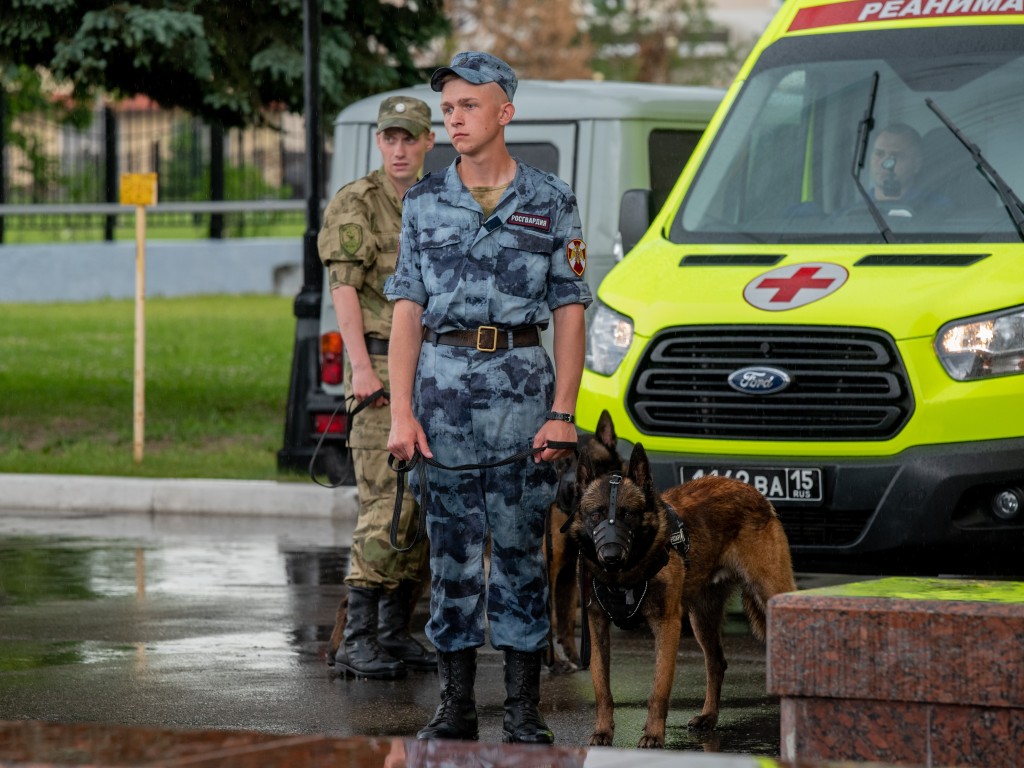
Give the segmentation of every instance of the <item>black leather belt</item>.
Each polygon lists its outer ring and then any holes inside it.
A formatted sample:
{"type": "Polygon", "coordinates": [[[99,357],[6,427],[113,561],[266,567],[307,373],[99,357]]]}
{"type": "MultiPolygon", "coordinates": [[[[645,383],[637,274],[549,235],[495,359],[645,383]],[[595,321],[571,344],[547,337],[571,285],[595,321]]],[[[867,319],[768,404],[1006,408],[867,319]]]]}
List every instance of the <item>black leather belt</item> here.
{"type": "Polygon", "coordinates": [[[367,352],[371,355],[388,355],[389,340],[380,339],[375,337],[364,336],[367,352]]]}
{"type": "Polygon", "coordinates": [[[520,347],[537,346],[541,343],[540,329],[535,324],[507,329],[492,326],[484,326],[471,330],[452,331],[439,334],[428,328],[423,328],[423,340],[430,343],[472,348],[486,352],[520,347]]]}

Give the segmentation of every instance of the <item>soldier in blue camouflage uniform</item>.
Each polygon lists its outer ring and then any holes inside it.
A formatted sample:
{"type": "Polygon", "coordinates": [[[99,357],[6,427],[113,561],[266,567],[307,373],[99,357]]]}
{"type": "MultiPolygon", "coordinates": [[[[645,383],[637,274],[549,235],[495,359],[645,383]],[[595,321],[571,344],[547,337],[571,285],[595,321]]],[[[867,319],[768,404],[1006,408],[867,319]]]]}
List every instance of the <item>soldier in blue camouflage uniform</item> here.
{"type": "MultiPolygon", "coordinates": [[[[441,94],[446,129],[459,156],[448,169],[425,176],[405,197],[398,266],[384,291],[396,303],[389,361],[392,389],[392,423],[388,446],[397,459],[410,460],[415,451],[449,465],[493,463],[532,447],[577,440],[573,417],[584,357],[584,310],[592,298],[584,280],[585,252],[575,195],[563,180],[512,159],[504,143],[504,127],[512,118],[516,76],[506,63],[484,52],[463,52],[433,74],[430,85],[441,94]],[[540,341],[540,328],[553,324],[554,367],[540,341]]],[[[426,633],[437,648],[442,702],[419,738],[477,739],[478,729],[474,693],[476,654],[489,628],[491,645],[504,652],[506,693],[503,727],[505,742],[553,743],[553,736],[539,712],[539,680],[548,627],[546,571],[541,548],[545,512],[555,494],[556,478],[551,462],[568,452],[546,447],[531,459],[495,469],[457,472],[428,469],[427,519],[430,544],[431,614],[426,633]],[[489,574],[483,573],[486,536],[491,544],[489,574]]]]}
{"type": "MultiPolygon", "coordinates": [[[[326,268],[335,311],[345,347],[344,383],[347,395],[360,403],[382,388],[388,392],[387,347],[391,332],[392,306],[383,295],[384,281],[394,272],[401,221],[402,197],[421,175],[425,153],[434,146],[430,108],[423,100],[393,95],[383,100],[379,108],[376,141],[383,162],[382,167],[340,189],[327,207],[318,241],[319,254],[326,268]]],[[[406,554],[391,549],[388,537],[395,497],[394,475],[387,466],[387,442],[390,420],[387,397],[378,398],[354,418],[349,438],[357,480],[360,507],[353,538],[348,575],[348,608],[340,646],[327,660],[342,672],[360,678],[392,679],[406,675],[406,667],[436,669],[436,654],[425,649],[409,632],[412,608],[426,578],[427,554],[426,541],[406,554]]],[[[415,524],[412,499],[405,499],[401,522],[406,529],[415,524]]]]}

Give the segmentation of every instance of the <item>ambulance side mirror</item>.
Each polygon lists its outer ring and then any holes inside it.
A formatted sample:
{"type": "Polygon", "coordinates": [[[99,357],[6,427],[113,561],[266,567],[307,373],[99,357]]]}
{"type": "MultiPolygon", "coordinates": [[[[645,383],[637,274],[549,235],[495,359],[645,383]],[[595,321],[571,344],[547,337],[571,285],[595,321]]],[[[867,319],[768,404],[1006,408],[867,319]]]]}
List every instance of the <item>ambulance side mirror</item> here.
{"type": "Polygon", "coordinates": [[[651,191],[647,189],[631,189],[624,192],[620,201],[619,222],[619,236],[621,240],[622,257],[632,249],[645,233],[652,220],[650,207],[651,199],[651,191]]]}

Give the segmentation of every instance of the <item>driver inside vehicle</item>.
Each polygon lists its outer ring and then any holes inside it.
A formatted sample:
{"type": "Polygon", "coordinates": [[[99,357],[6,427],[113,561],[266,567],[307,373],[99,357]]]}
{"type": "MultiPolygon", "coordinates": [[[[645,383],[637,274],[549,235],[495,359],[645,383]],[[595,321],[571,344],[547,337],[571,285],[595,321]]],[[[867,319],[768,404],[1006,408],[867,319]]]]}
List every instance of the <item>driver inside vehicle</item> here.
{"type": "MultiPolygon", "coordinates": [[[[905,123],[892,123],[881,129],[875,137],[870,154],[871,196],[875,201],[888,204],[899,203],[911,209],[925,207],[935,210],[947,210],[952,207],[952,202],[946,195],[928,188],[922,178],[922,168],[924,161],[921,136],[915,129],[905,123]]],[[[889,215],[898,215],[899,209],[889,209],[889,215]]],[[[912,215],[909,209],[903,215],[912,215]]]]}
{"type": "Polygon", "coordinates": [[[871,192],[875,200],[890,201],[910,198],[916,191],[913,184],[920,171],[922,162],[921,151],[921,136],[907,124],[895,123],[881,130],[875,140],[870,156],[870,164],[872,183],[871,192]]]}

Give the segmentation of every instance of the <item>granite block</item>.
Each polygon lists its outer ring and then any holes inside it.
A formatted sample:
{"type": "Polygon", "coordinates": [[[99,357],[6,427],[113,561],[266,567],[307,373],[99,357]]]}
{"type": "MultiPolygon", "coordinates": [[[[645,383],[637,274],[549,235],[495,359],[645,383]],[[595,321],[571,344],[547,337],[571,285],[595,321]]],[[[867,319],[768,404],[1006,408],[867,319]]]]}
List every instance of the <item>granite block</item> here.
{"type": "Polygon", "coordinates": [[[977,766],[985,768],[1019,768],[1024,765],[1024,712],[1017,709],[820,698],[783,698],[780,704],[781,756],[784,760],[831,761],[879,761],[897,765],[932,766],[977,766]]]}
{"type": "Polygon", "coordinates": [[[780,695],[939,703],[1024,708],[1024,584],[1016,582],[984,582],[891,578],[779,595],[771,599],[768,609],[768,691],[780,695]]]}
{"type": "Polygon", "coordinates": [[[768,606],[768,691],[779,695],[782,759],[882,761],[899,765],[1007,767],[1024,765],[1024,595],[1024,583],[890,578],[775,596],[768,606]]]}
{"type": "MultiPolygon", "coordinates": [[[[386,737],[331,738],[321,734],[295,735],[213,730],[192,730],[99,723],[64,723],[37,721],[0,721],[0,766],[7,768],[57,768],[61,766],[89,766],[96,768],[210,768],[226,766],[233,768],[338,768],[379,768],[383,766],[488,766],[492,768],[583,768],[588,749],[553,746],[495,744],[438,740],[432,741],[386,737]]],[[[746,762],[742,765],[754,768],[756,763],[746,762]]]]}

